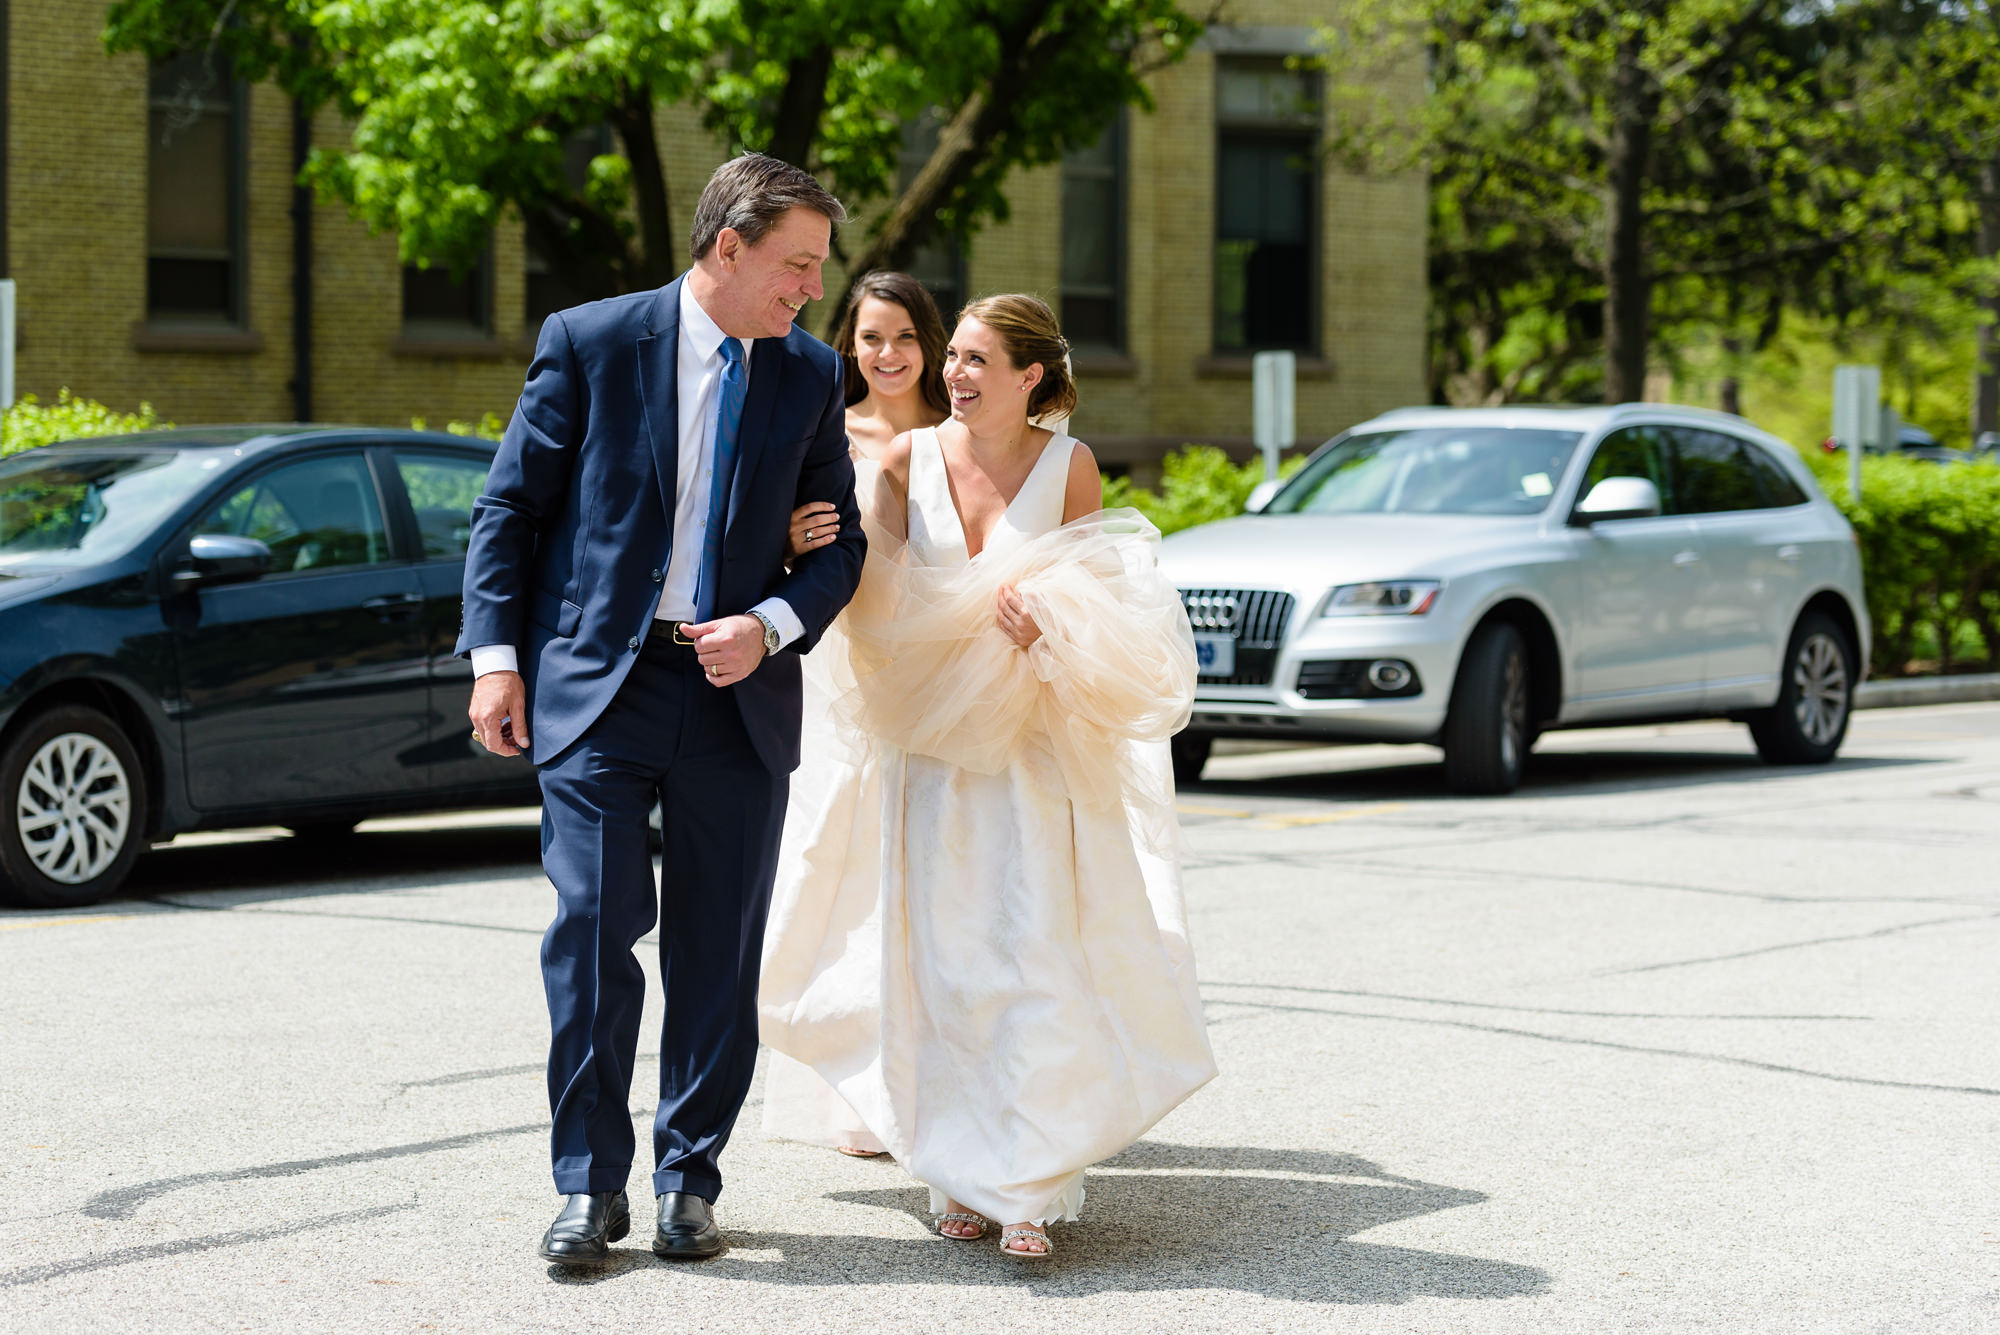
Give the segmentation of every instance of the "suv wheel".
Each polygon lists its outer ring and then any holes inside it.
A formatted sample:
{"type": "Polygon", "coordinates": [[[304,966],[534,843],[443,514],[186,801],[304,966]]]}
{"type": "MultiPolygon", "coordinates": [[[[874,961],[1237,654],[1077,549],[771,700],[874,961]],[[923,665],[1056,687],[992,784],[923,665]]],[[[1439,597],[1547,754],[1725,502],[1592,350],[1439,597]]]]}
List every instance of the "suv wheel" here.
{"type": "Polygon", "coordinates": [[[1506,794],[1516,789],[1534,734],[1531,721],[1529,664],[1525,643],[1518,629],[1506,621],[1492,621],[1478,628],[1469,643],[1457,672],[1442,738],[1447,785],[1455,792],[1470,794],[1506,794]]]}
{"type": "Polygon", "coordinates": [[[1853,650],[1837,624],[1823,613],[1811,612],[1801,617],[1787,646],[1779,697],[1771,708],[1758,712],[1749,719],[1750,732],[1761,758],[1774,764],[1813,764],[1831,762],[1842,743],[1851,713],[1856,675],[1853,650]]]}
{"type": "Polygon", "coordinates": [[[67,907],[93,903],[112,894],[124,880],[145,843],[147,800],[143,770],[134,747],[115,722],[97,710],[64,705],[28,723],[0,752],[0,893],[15,903],[41,907],[67,907]]]}
{"type": "Polygon", "coordinates": [[[1174,736],[1169,743],[1174,778],[1177,784],[1190,784],[1198,781],[1211,752],[1213,739],[1209,736],[1185,731],[1174,736]]]}

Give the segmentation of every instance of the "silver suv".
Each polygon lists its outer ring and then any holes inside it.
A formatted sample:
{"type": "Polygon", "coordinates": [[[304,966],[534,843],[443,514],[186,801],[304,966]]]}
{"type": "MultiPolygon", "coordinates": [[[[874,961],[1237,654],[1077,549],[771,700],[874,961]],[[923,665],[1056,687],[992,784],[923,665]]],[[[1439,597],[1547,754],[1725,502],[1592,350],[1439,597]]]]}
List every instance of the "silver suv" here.
{"type": "Polygon", "coordinates": [[[1791,447],[1734,416],[1661,404],[1590,408],[1400,409],[1329,440],[1288,483],[1260,487],[1248,515],[1175,534],[1162,545],[1164,567],[1183,592],[1202,663],[1192,722],[1174,744],[1176,777],[1193,780],[1217,737],[1432,743],[1444,748],[1446,781],[1458,792],[1511,792],[1538,733],[1551,728],[1723,716],[1747,723],[1761,756],[1776,763],[1825,763],[1839,750],[1871,634],[1853,532],[1791,447]]]}

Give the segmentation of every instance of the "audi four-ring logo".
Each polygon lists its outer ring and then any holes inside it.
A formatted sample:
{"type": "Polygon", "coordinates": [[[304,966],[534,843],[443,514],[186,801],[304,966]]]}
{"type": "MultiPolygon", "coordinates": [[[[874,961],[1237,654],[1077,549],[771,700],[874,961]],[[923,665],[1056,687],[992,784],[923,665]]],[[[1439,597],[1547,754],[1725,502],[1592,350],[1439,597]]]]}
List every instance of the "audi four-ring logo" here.
{"type": "Polygon", "coordinates": [[[1239,612],[1239,599],[1230,595],[1194,595],[1184,599],[1192,629],[1199,631],[1229,631],[1235,629],[1239,612]]]}

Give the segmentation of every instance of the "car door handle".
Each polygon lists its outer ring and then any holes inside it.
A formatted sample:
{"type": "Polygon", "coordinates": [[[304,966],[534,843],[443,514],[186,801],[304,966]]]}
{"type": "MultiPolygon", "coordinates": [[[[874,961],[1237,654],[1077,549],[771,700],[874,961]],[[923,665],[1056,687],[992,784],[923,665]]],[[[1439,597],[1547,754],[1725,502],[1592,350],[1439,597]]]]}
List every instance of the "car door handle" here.
{"type": "Polygon", "coordinates": [[[1785,544],[1776,549],[1775,555],[1778,560],[1789,562],[1796,562],[1802,559],[1803,549],[1799,544],[1785,544]]]}
{"type": "Polygon", "coordinates": [[[1690,550],[1685,550],[1676,554],[1673,559],[1673,564],[1678,568],[1688,568],[1700,563],[1702,558],[1698,551],[1690,550]]]}
{"type": "Polygon", "coordinates": [[[415,614],[423,600],[420,594],[400,593],[375,597],[364,600],[360,606],[385,621],[405,619],[415,614]]]}

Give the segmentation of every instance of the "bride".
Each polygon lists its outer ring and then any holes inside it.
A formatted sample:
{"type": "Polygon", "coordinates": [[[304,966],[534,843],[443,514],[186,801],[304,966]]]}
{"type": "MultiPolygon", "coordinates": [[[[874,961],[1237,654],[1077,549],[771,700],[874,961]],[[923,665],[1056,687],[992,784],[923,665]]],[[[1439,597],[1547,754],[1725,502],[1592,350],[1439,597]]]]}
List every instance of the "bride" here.
{"type": "Polygon", "coordinates": [[[1179,597],[1156,568],[1157,531],[1132,511],[1103,512],[1096,461],[1083,444],[1032,423],[1068,413],[1076,400],[1063,341],[1047,305],[1013,294],[967,306],[943,355],[951,419],[889,440],[864,517],[871,545],[860,592],[840,621],[846,639],[821,670],[827,703],[808,743],[765,941],[759,1016],[763,1041],[811,1071],[775,1066],[765,1114],[772,1131],[836,1146],[863,1132],[927,1185],[941,1236],[976,1240],[997,1220],[1002,1251],[1027,1259],[1053,1255],[1047,1223],[1079,1218],[1086,1166],[1124,1149],[1214,1074],[1197,993],[1175,858],[1178,837],[1165,741],[1186,721],[1196,670],[1179,597]]]}

